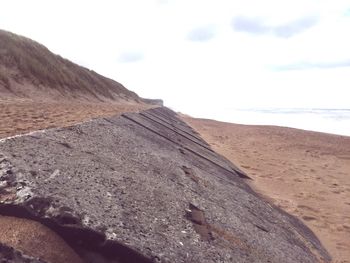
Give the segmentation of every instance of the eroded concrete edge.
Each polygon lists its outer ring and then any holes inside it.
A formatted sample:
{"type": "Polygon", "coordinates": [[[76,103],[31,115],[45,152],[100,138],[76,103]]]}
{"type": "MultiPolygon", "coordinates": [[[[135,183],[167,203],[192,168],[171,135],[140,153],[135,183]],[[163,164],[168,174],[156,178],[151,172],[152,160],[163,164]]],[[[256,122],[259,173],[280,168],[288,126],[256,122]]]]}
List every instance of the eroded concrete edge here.
{"type": "Polygon", "coordinates": [[[37,258],[32,257],[22,253],[22,252],[17,250],[12,247],[8,246],[5,244],[0,243],[0,259],[2,263],[47,263],[47,262],[37,258]]]}

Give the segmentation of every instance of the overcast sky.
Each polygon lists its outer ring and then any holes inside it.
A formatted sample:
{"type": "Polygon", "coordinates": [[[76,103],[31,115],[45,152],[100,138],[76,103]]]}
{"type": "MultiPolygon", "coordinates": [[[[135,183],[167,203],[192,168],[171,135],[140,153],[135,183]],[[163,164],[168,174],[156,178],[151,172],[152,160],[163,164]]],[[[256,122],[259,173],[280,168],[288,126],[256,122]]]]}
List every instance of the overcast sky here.
{"type": "Polygon", "coordinates": [[[204,116],[212,108],[293,107],[317,107],[350,108],[350,101],[347,91],[350,87],[350,2],[339,0],[275,0],[235,0],[198,1],[192,0],[164,0],[92,1],[2,0],[0,12],[0,28],[29,37],[47,46],[51,51],[118,81],[144,97],[164,99],[166,105],[183,112],[204,116]]]}

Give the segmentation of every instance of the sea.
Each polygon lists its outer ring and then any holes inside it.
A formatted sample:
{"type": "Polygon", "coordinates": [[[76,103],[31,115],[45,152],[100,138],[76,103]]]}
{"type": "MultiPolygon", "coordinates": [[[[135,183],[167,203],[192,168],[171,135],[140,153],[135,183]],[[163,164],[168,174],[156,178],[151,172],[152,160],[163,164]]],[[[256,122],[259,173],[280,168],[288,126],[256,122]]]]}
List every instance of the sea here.
{"type": "Polygon", "coordinates": [[[212,113],[216,116],[209,116],[211,118],[222,121],[241,124],[262,125],[272,125],[295,128],[341,135],[350,136],[350,109],[338,109],[316,108],[256,108],[234,109],[227,108],[219,110],[221,112],[212,113]]]}

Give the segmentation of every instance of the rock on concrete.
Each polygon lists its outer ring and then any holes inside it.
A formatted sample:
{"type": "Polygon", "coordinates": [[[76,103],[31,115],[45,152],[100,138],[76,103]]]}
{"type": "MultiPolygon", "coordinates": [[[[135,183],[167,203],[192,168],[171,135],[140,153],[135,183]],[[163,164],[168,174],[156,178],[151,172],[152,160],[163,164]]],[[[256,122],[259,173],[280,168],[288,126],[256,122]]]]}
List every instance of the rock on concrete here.
{"type": "Polygon", "coordinates": [[[131,113],[121,116],[94,120],[70,127],[49,130],[0,141],[0,214],[23,217],[38,221],[58,233],[86,262],[311,262],[330,261],[330,257],[313,233],[297,219],[263,200],[244,182],[250,178],[226,159],[214,152],[206,142],[190,127],[178,118],[176,114],[167,108],[162,107],[139,113],[131,113]],[[99,257],[100,261],[91,259],[99,257]]]}

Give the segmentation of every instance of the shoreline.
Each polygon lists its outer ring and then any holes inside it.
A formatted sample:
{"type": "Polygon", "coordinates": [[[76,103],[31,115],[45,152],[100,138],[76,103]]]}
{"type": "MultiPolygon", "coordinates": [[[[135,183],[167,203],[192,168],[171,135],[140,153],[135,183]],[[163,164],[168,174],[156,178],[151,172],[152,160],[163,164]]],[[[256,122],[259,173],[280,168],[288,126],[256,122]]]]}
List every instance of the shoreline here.
{"type": "MultiPolygon", "coordinates": [[[[256,109],[215,109],[211,112],[206,112],[207,119],[214,120],[222,122],[254,126],[274,126],[299,129],[307,131],[312,131],[344,136],[350,136],[350,109],[323,109],[301,108],[258,108],[256,109]]],[[[193,116],[196,118],[202,119],[201,116],[193,116]]]]}
{"type": "Polygon", "coordinates": [[[226,157],[250,176],[253,180],[248,183],[253,189],[269,201],[300,219],[314,232],[321,242],[333,257],[334,262],[348,263],[350,258],[350,200],[350,177],[350,136],[338,135],[270,125],[251,125],[235,124],[205,119],[197,119],[182,115],[183,119],[188,123],[212,146],[214,150],[226,157]]]}

